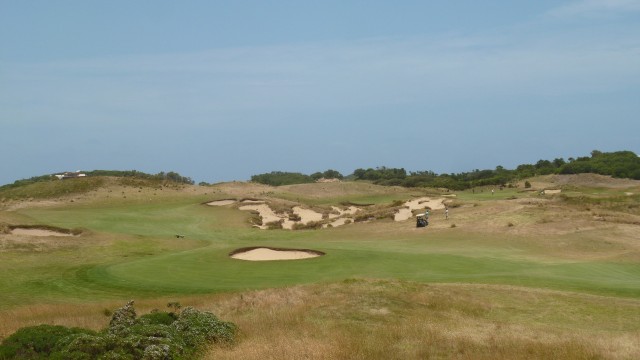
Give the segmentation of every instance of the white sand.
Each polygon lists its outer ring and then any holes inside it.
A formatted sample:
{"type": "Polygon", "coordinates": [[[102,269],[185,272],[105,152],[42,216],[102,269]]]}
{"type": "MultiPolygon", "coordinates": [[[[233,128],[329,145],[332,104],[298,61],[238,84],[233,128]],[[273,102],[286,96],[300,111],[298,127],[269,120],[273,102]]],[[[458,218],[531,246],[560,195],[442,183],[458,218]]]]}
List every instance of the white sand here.
{"type": "Polygon", "coordinates": [[[561,193],[561,189],[557,189],[555,190],[544,190],[545,195],[548,195],[557,194],[561,193]]]}
{"type": "Polygon", "coordinates": [[[413,216],[412,211],[411,209],[407,208],[400,208],[394,215],[394,221],[404,221],[412,217],[413,216]]]}
{"type": "MultiPolygon", "coordinates": [[[[268,205],[261,201],[258,204],[250,200],[249,204],[240,206],[238,209],[248,211],[257,211],[262,220],[262,226],[255,226],[261,229],[268,229],[267,223],[274,222],[282,222],[282,228],[285,229],[291,230],[296,223],[301,224],[307,224],[311,222],[321,222],[323,219],[323,214],[310,209],[306,209],[299,206],[293,207],[293,213],[300,217],[300,221],[297,222],[290,220],[288,214],[279,214],[274,212],[268,205]]],[[[335,220],[331,225],[334,227],[340,226],[345,224],[348,218],[341,218],[355,214],[360,210],[358,207],[352,206],[346,209],[341,209],[337,207],[332,208],[340,213],[340,215],[333,214],[328,218],[335,220]]],[[[327,228],[326,223],[323,227],[327,228]]],[[[246,201],[242,201],[243,205],[246,201]]]]}
{"type": "Polygon", "coordinates": [[[323,215],[323,214],[315,212],[315,211],[309,209],[305,209],[298,206],[294,207],[293,208],[293,213],[301,217],[300,223],[307,224],[307,223],[315,221],[315,222],[322,221],[323,215]]]}
{"type": "Polygon", "coordinates": [[[212,206],[224,206],[233,204],[237,201],[233,200],[217,200],[219,201],[214,201],[207,203],[207,205],[212,206]]]}
{"type": "Polygon", "coordinates": [[[332,206],[332,210],[339,213],[340,214],[329,214],[329,218],[332,219],[338,218],[347,215],[354,215],[361,209],[355,206],[351,206],[346,209],[342,209],[338,207],[334,206],[332,206]]]}
{"type": "Polygon", "coordinates": [[[394,216],[394,221],[403,221],[407,220],[413,216],[413,210],[419,210],[424,209],[427,207],[433,210],[438,210],[446,208],[444,204],[445,198],[437,198],[433,199],[429,197],[420,198],[408,201],[403,205],[407,208],[401,208],[394,216]]]}
{"type": "Polygon", "coordinates": [[[330,224],[331,226],[332,227],[338,227],[346,224],[347,220],[350,220],[346,218],[339,218],[334,221],[328,224],[323,225],[323,228],[328,228],[330,224]]]}
{"type": "Polygon", "coordinates": [[[431,210],[445,209],[444,200],[446,199],[440,198],[435,198],[435,199],[428,197],[423,197],[416,199],[412,200],[405,203],[405,206],[407,206],[412,210],[416,210],[423,209],[428,206],[431,210]]]}
{"type": "Polygon", "coordinates": [[[303,251],[294,251],[285,250],[287,251],[274,250],[266,248],[258,248],[249,251],[235,254],[230,257],[236,259],[252,261],[261,261],[284,260],[294,260],[312,258],[320,256],[321,255],[303,251]]]}
{"type": "Polygon", "coordinates": [[[70,234],[64,233],[48,230],[36,229],[16,228],[11,231],[11,234],[18,235],[32,236],[45,237],[51,236],[64,237],[69,237],[74,235],[70,234]]]}
{"type": "Polygon", "coordinates": [[[266,201],[260,200],[251,200],[247,199],[242,201],[242,204],[264,204],[265,202],[266,201]]]}
{"type": "Polygon", "coordinates": [[[253,205],[244,205],[239,208],[240,210],[251,211],[257,211],[262,219],[262,225],[258,227],[261,229],[267,229],[266,224],[272,222],[277,222],[284,218],[278,215],[266,204],[255,204],[253,205]]]}

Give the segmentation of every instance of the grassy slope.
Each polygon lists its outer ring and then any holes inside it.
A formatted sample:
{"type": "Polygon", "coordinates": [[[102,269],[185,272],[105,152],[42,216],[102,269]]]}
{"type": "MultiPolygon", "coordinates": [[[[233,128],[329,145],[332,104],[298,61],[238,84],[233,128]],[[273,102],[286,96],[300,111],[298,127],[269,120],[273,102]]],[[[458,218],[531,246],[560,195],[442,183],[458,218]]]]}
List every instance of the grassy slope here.
{"type": "MultiPolygon", "coordinates": [[[[390,192],[360,184],[355,188],[338,188],[319,187],[291,187],[268,192],[263,188],[248,188],[238,185],[161,194],[156,190],[129,188],[117,199],[101,196],[96,199],[45,207],[27,207],[11,212],[0,212],[0,221],[15,223],[40,223],[68,228],[81,227],[89,229],[82,237],[46,242],[32,240],[22,248],[14,241],[0,253],[1,291],[0,303],[4,308],[25,309],[18,304],[103,302],[112,299],[145,298],[269,288],[316,283],[328,285],[313,285],[314,291],[346,291],[365,299],[373,296],[366,290],[342,289],[337,281],[355,278],[382,278],[434,283],[464,283],[520,285],[639,299],[640,295],[640,267],[637,261],[624,261],[618,256],[620,252],[633,255],[637,249],[623,241],[613,241],[614,247],[609,249],[600,235],[601,227],[578,233],[560,231],[542,240],[537,230],[561,227],[565,221],[545,222],[548,211],[559,214],[555,207],[534,205],[520,209],[510,198],[531,196],[513,191],[462,193],[457,201],[464,205],[452,210],[452,219],[457,225],[456,229],[435,218],[428,229],[416,229],[411,222],[398,223],[382,221],[319,231],[261,231],[247,227],[248,214],[232,209],[199,205],[207,199],[265,195],[325,206],[343,201],[382,203],[418,194],[394,189],[390,192]],[[246,262],[228,259],[227,254],[235,248],[256,245],[309,248],[325,251],[328,256],[299,262],[246,262]],[[488,214],[503,224],[492,227],[484,217],[488,214]],[[517,224],[512,229],[504,226],[510,220],[517,224]],[[175,233],[186,234],[186,239],[175,239],[175,233]],[[590,246],[584,247],[584,238],[592,242],[590,246]],[[558,243],[567,243],[558,252],[558,243]]],[[[540,301],[527,305],[502,308],[501,316],[483,316],[479,324],[511,323],[538,331],[538,325],[530,323],[536,312],[553,304],[555,295],[531,290],[540,301]]],[[[638,328],[629,324],[638,319],[628,315],[638,309],[638,302],[632,299],[626,312],[610,314],[625,329],[611,330],[638,334],[638,328]]],[[[608,311],[601,305],[581,305],[572,311],[579,317],[599,317],[608,311]]],[[[377,338],[385,336],[381,328],[368,335],[366,326],[356,323],[355,332],[375,343],[377,338]]],[[[437,326],[426,329],[402,320],[395,325],[442,337],[437,326]]],[[[560,328],[565,321],[558,311],[543,322],[544,327],[560,328]]],[[[564,308],[572,310],[573,303],[591,298],[566,294],[564,308]]],[[[465,298],[477,296],[475,288],[460,287],[465,298]]],[[[583,205],[560,203],[560,214],[583,205]]],[[[570,219],[582,225],[584,214],[576,210],[570,219]]],[[[405,298],[398,307],[406,317],[410,308],[405,298]]],[[[594,352],[580,340],[576,352],[594,352]]],[[[378,318],[375,313],[360,315],[367,323],[378,318]]],[[[538,349],[543,351],[569,346],[564,343],[538,349]]],[[[328,327],[345,325],[331,316],[328,327]]],[[[588,189],[591,197],[609,196],[599,192],[588,189]]],[[[591,212],[608,210],[589,203],[591,212]]],[[[474,347],[467,340],[451,345],[474,347]]],[[[356,352],[366,351],[357,347],[349,340],[349,347],[356,352]]],[[[513,305],[522,299],[515,294],[509,302],[513,305]]],[[[584,329],[585,325],[579,321],[571,329],[584,329]]],[[[344,311],[356,316],[358,311],[347,307],[344,311]]],[[[381,301],[393,301],[386,292],[381,301]]],[[[269,321],[254,311],[252,316],[269,321]]],[[[427,305],[423,315],[432,315],[427,305]]],[[[461,318],[474,317],[462,311],[461,318]]],[[[517,341],[516,347],[530,344],[517,341]]],[[[583,188],[576,197],[586,194],[583,188]]]]}

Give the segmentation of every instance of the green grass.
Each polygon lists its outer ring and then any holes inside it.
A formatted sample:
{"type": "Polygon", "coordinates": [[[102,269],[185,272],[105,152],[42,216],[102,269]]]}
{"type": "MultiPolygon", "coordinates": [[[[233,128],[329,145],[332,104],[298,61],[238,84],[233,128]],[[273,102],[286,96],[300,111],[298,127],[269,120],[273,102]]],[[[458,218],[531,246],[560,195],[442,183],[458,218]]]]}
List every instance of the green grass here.
{"type": "Polygon", "coordinates": [[[640,265],[632,263],[563,260],[535,253],[525,246],[512,243],[507,247],[500,245],[509,241],[496,235],[488,241],[482,236],[453,229],[448,231],[431,231],[426,239],[424,233],[409,232],[410,224],[401,232],[380,230],[398,225],[390,222],[373,225],[366,224],[321,231],[262,231],[250,228],[246,220],[249,214],[234,209],[203,206],[192,198],[147,203],[132,201],[119,205],[100,203],[91,205],[21,210],[21,214],[32,222],[69,228],[89,228],[89,235],[67,240],[68,246],[42,253],[20,252],[3,254],[0,269],[6,275],[0,282],[0,288],[13,295],[0,299],[4,306],[39,298],[87,300],[109,299],[115,295],[146,296],[161,294],[192,294],[290,286],[295,284],[337,281],[352,277],[399,279],[423,282],[450,282],[504,284],[567,290],[640,298],[640,265]],[[259,245],[293,248],[310,248],[327,252],[326,256],[309,260],[292,262],[250,262],[231,259],[227,254],[236,248],[259,245]],[[185,235],[186,239],[175,239],[175,234],[185,235]]]}
{"type": "MultiPolygon", "coordinates": [[[[210,358],[290,358],[307,349],[314,355],[307,358],[499,358],[631,358],[640,353],[637,343],[640,293],[640,265],[632,236],[632,222],[618,225],[600,222],[598,228],[539,236],[536,229],[564,229],[561,222],[577,220],[581,228],[599,209],[633,218],[639,197],[604,191],[596,195],[576,189],[561,196],[550,197],[542,204],[504,200],[538,196],[534,193],[521,193],[514,189],[458,193],[450,222],[459,224],[451,229],[436,210],[430,227],[416,230],[414,223],[380,220],[321,230],[288,231],[282,230],[262,231],[249,226],[250,213],[232,208],[200,205],[213,198],[243,198],[242,194],[227,194],[212,186],[210,196],[190,189],[158,192],[129,188],[102,194],[103,198],[26,207],[0,212],[0,223],[38,225],[85,229],[81,236],[64,238],[17,238],[0,234],[0,318],[0,337],[22,326],[44,322],[101,328],[107,320],[100,312],[114,303],[136,299],[148,312],[173,300],[213,309],[225,319],[238,323],[244,336],[238,347],[217,351],[210,358]],[[260,246],[317,249],[327,255],[302,261],[255,262],[230,259],[228,254],[239,247],[260,246]],[[474,229],[484,213],[491,213],[494,228],[474,229]],[[507,229],[509,220],[517,225],[507,229]]],[[[413,190],[366,193],[366,185],[358,185],[350,193],[324,194],[316,188],[275,191],[265,197],[299,201],[306,205],[328,207],[342,202],[388,204],[424,194],[413,190]]],[[[42,194],[60,191],[42,188],[42,194]]]]}

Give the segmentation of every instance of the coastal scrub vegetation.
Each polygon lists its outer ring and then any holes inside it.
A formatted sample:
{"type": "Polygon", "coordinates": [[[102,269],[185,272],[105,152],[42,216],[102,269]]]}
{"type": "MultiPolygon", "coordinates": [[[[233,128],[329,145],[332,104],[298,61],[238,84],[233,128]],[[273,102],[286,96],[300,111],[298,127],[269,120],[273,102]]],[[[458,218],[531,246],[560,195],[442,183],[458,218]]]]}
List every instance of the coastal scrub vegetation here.
{"type": "MultiPolygon", "coordinates": [[[[631,151],[604,152],[594,149],[589,156],[564,159],[540,160],[533,164],[522,164],[511,170],[498,165],[495,169],[477,169],[466,172],[446,174],[438,174],[430,170],[408,172],[403,168],[391,168],[383,166],[374,168],[357,168],[350,176],[344,176],[338,171],[331,169],[309,175],[298,172],[275,171],[251,176],[251,181],[267,185],[276,186],[311,183],[324,179],[368,181],[378,185],[391,186],[444,188],[454,190],[464,190],[484,186],[514,186],[514,183],[537,175],[592,173],[611,176],[615,178],[626,178],[640,180],[640,157],[631,151]]],[[[149,174],[134,170],[123,171],[113,170],[96,170],[85,172],[87,178],[97,178],[107,176],[136,180],[170,182],[176,184],[196,184],[191,178],[172,171],[149,174]]],[[[0,186],[0,191],[13,189],[36,183],[59,181],[52,175],[45,175],[15,181],[14,183],[0,186]]],[[[86,181],[78,183],[77,187],[91,188],[97,186],[86,181]]],[[[208,185],[205,181],[200,185],[208,185]]],[[[69,192],[65,187],[64,191],[69,192]]]]}
{"type": "MultiPolygon", "coordinates": [[[[370,181],[378,185],[412,187],[428,187],[445,188],[455,190],[463,190],[483,186],[513,186],[514,182],[539,175],[592,173],[620,178],[640,179],[640,157],[630,151],[621,151],[608,153],[594,150],[590,156],[565,159],[559,158],[551,160],[540,160],[534,164],[522,164],[511,170],[498,166],[494,169],[481,170],[477,169],[467,172],[444,174],[437,174],[432,171],[422,171],[408,172],[403,168],[390,168],[385,166],[373,168],[359,168],[346,178],[354,180],[370,181]]],[[[308,183],[316,181],[321,178],[330,179],[344,179],[345,177],[335,170],[328,170],[308,175],[297,173],[276,171],[252,176],[251,181],[274,186],[308,183]]]]}
{"type": "MultiPolygon", "coordinates": [[[[152,313],[137,317],[132,301],[114,312],[108,327],[100,332],[79,328],[68,328],[63,326],[43,325],[22,328],[5,339],[0,346],[0,359],[99,359],[147,359],[152,360],[191,359],[200,356],[206,345],[213,343],[229,344],[234,341],[236,327],[233,323],[221,321],[213,314],[188,307],[178,312],[179,308],[174,306],[175,312],[163,312],[156,310],[152,313]]],[[[169,303],[170,308],[174,303],[169,303]]]]}
{"type": "Polygon", "coordinates": [[[308,175],[296,172],[289,172],[275,171],[268,173],[254,175],[251,177],[251,181],[268,185],[275,186],[298,184],[311,183],[323,178],[326,179],[343,179],[344,177],[341,173],[335,170],[330,169],[323,172],[318,172],[308,175]]]}
{"type": "MultiPolygon", "coordinates": [[[[85,187],[89,188],[101,185],[86,179],[88,178],[97,178],[105,176],[119,177],[128,179],[151,180],[168,182],[191,185],[196,183],[189,177],[180,175],[179,173],[172,171],[166,172],[162,171],[156,174],[148,174],[141,171],[133,170],[95,170],[83,172],[86,176],[77,178],[71,180],[86,180],[82,182],[76,182],[76,187],[85,187]]],[[[48,175],[36,176],[26,179],[17,180],[10,184],[0,186],[0,190],[9,190],[23,187],[28,185],[47,182],[61,182],[53,173],[48,175]]]]}

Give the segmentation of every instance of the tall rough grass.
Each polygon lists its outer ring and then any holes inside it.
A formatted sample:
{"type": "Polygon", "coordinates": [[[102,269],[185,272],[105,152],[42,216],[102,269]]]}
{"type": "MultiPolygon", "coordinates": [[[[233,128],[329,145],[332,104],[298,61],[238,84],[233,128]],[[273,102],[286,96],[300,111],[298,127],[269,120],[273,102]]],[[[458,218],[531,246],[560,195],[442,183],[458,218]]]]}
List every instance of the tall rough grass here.
{"type": "MultiPolygon", "coordinates": [[[[629,340],[640,335],[639,326],[624,335],[615,332],[598,329],[598,320],[589,320],[589,314],[576,312],[573,316],[580,317],[575,325],[558,324],[556,317],[579,303],[586,306],[607,306],[597,300],[559,293],[470,286],[428,286],[402,282],[354,280],[339,284],[260,291],[241,294],[222,303],[220,311],[239,325],[242,335],[238,345],[232,348],[211,350],[206,359],[276,359],[289,358],[312,359],[597,359],[632,359],[640,355],[640,343],[631,345],[629,340]],[[556,308],[541,307],[538,297],[555,299],[556,308]],[[540,311],[548,312],[542,319],[535,315],[540,311]],[[510,316],[503,317],[505,310],[510,316]]],[[[628,310],[639,309],[640,304],[634,302],[628,310]]]]}

